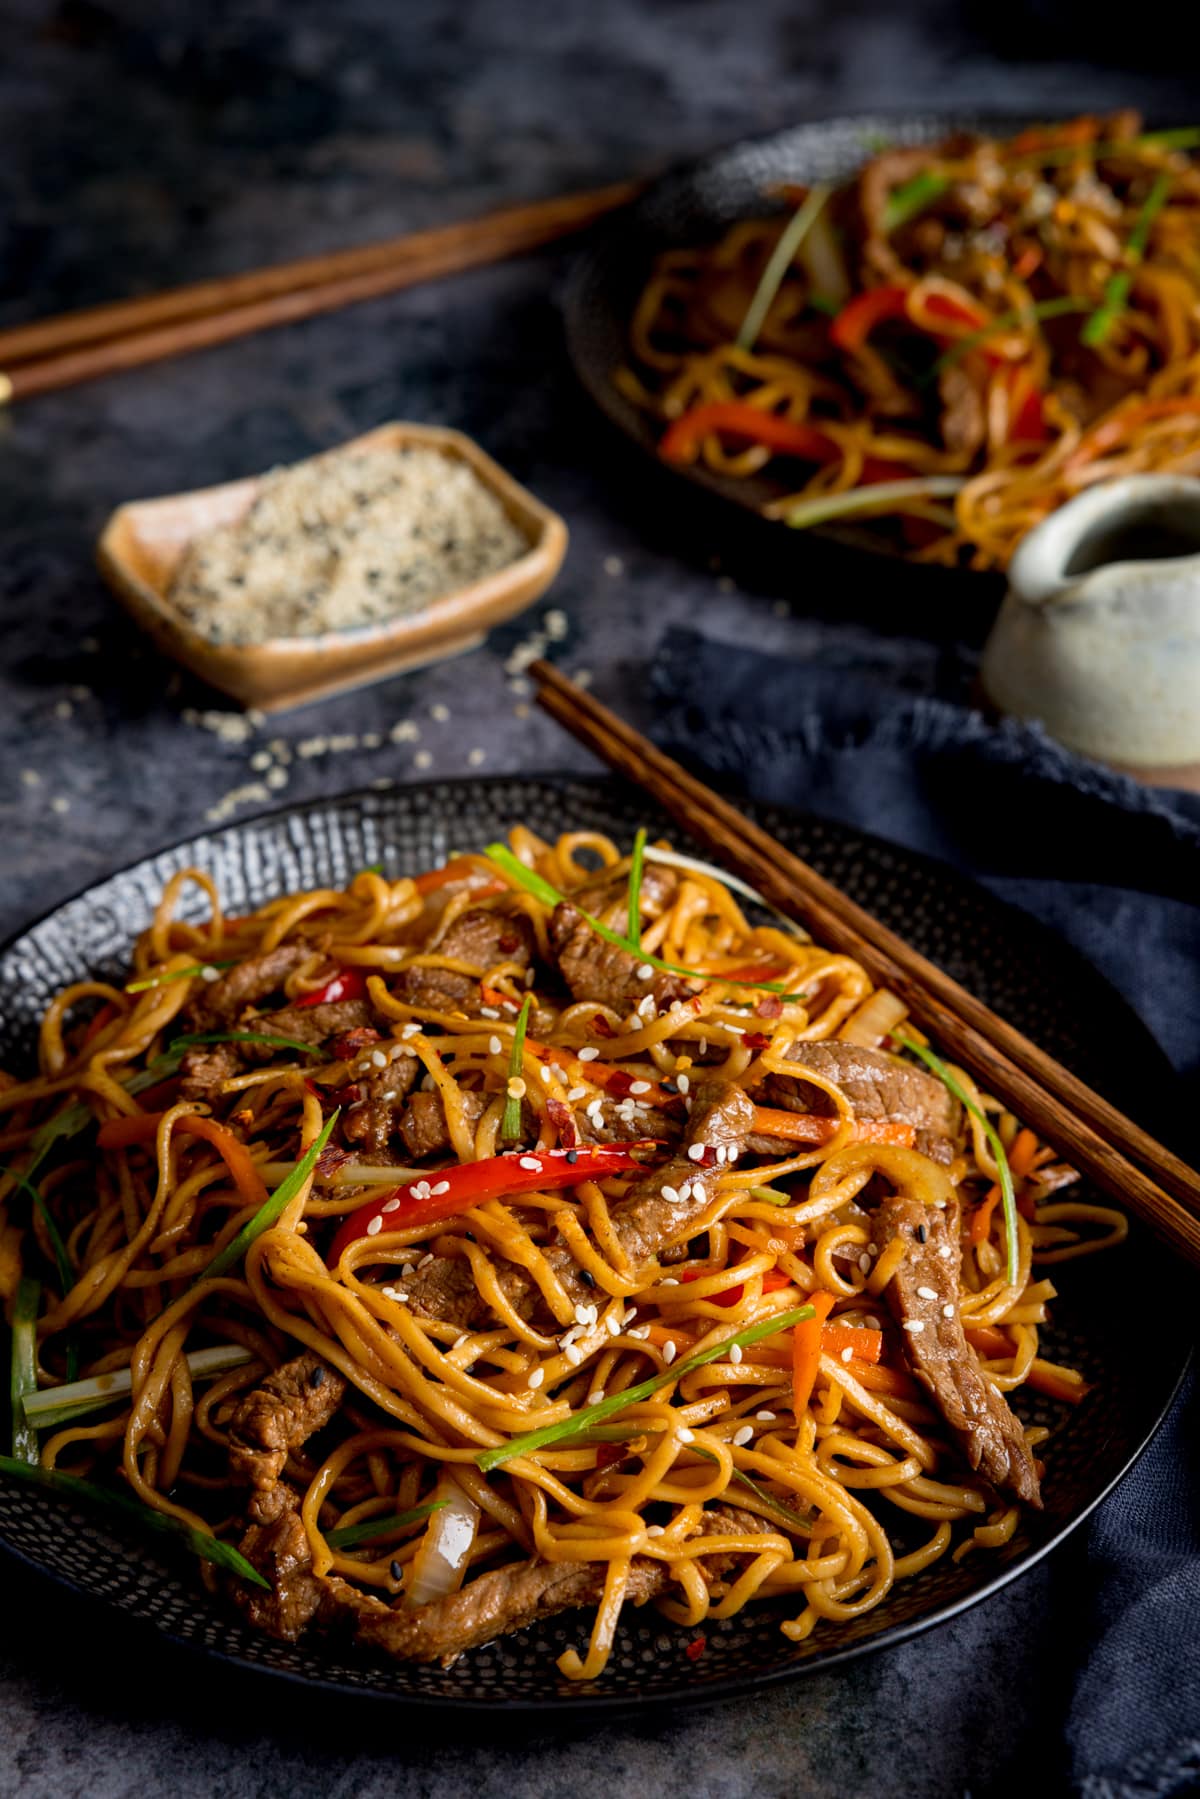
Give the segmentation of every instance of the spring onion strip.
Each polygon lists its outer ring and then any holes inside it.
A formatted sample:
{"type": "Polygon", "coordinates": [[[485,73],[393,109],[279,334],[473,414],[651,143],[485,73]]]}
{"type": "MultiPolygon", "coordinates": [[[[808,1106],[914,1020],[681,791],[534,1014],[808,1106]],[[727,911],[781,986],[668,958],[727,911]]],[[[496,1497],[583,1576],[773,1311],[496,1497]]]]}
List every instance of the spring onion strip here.
{"type": "Polygon", "coordinates": [[[631,1406],[649,1399],[662,1389],[698,1369],[725,1356],[735,1347],[744,1348],[814,1316],[814,1308],[809,1304],[760,1321],[724,1340],[692,1355],[645,1381],[629,1387],[565,1419],[481,1452],[475,1458],[478,1466],[486,1472],[511,1460],[552,1444],[571,1443],[577,1437],[631,1406]]]}
{"type": "Polygon", "coordinates": [[[532,1004],[532,996],[527,992],[515,1025],[510,1060],[508,1091],[502,1118],[500,1135],[503,1141],[517,1141],[521,1133],[522,1074],[525,1038],[532,1004]]]}
{"type": "Polygon", "coordinates": [[[981,1125],[997,1167],[1005,1225],[1007,1249],[1006,1280],[1010,1286],[1015,1286],[1019,1272],[1018,1228],[1014,1185],[1005,1149],[998,1134],[981,1108],[971,1099],[943,1060],[928,1048],[901,1031],[892,1031],[891,1040],[914,1054],[936,1074],[948,1090],[981,1125]]]}
{"type": "MultiPolygon", "coordinates": [[[[747,987],[779,994],[787,1000],[802,1000],[806,995],[790,991],[784,983],[747,980],[730,980],[726,977],[686,968],[663,960],[643,950],[638,942],[631,942],[579,907],[575,910],[601,938],[637,958],[643,965],[698,981],[727,981],[730,985],[747,987]]],[[[563,902],[574,904],[540,875],[520,861],[506,845],[494,842],[484,853],[503,874],[552,908],[563,902]]]]}
{"type": "Polygon", "coordinates": [[[770,913],[801,941],[808,942],[812,940],[802,926],[772,905],[760,892],[736,875],[704,860],[669,850],[648,846],[645,853],[648,860],[682,870],[690,870],[706,874],[719,880],[723,885],[749,899],[770,913]]]}
{"type": "Polygon", "coordinates": [[[180,1540],[196,1555],[260,1587],[270,1590],[270,1584],[239,1551],[210,1534],[173,1516],[159,1512],[131,1497],[112,1492],[71,1474],[30,1464],[12,1457],[0,1455],[0,1475],[25,1481],[91,1505],[96,1505],[134,1520],[150,1531],[180,1540]]]}
{"type": "Polygon", "coordinates": [[[1200,127],[1183,127],[1148,133],[1125,140],[1102,139],[1089,144],[1051,146],[1041,151],[1028,152],[1014,159],[1012,167],[1030,167],[1053,166],[1078,160],[1096,161],[1145,148],[1180,150],[1197,147],[1200,143],[1200,127]]]}
{"type": "Polygon", "coordinates": [[[826,204],[832,191],[828,185],[817,183],[811,187],[806,197],[785,228],[765,268],[745,314],[736,339],[737,347],[745,352],[752,349],[782,282],[793,262],[802,243],[826,204]]]}
{"type": "Polygon", "coordinates": [[[10,1390],[12,1421],[12,1451],[14,1457],[28,1464],[37,1464],[39,1451],[36,1430],[28,1418],[27,1403],[37,1385],[36,1324],[40,1301],[40,1284],[25,1276],[18,1282],[13,1309],[10,1390]]]}
{"type": "Polygon", "coordinates": [[[326,1541],[330,1548],[344,1549],[390,1535],[403,1528],[421,1522],[433,1513],[447,1506],[449,1501],[442,1499],[427,1502],[404,1512],[384,1517],[374,1517],[355,1525],[335,1530],[327,1534],[326,1541]]]}
{"type": "MultiPolygon", "coordinates": [[[[732,1477],[745,1486],[764,1504],[787,1523],[788,1528],[806,1536],[811,1536],[811,1520],[778,1499],[743,1470],[735,1466],[732,1470],[732,1477]]],[[[692,1445],[692,1452],[705,1460],[719,1464],[719,1458],[707,1451],[692,1445]]]]}
{"type": "Polygon", "coordinates": [[[996,316],[985,326],[958,339],[934,363],[931,374],[935,376],[956,363],[980,345],[995,335],[1023,325],[1031,318],[1041,320],[1090,310],[1090,303],[1077,296],[1060,296],[1022,309],[1014,309],[996,316]]]}
{"type": "Polygon", "coordinates": [[[1168,172],[1161,172],[1157,177],[1139,212],[1125,249],[1124,259],[1126,266],[1111,276],[1105,286],[1101,303],[1085,322],[1080,333],[1080,341],[1091,348],[1098,348],[1103,343],[1126,306],[1137,267],[1142,261],[1154,222],[1169,197],[1173,178],[1168,172]]]}
{"type": "Polygon", "coordinates": [[[639,827],[636,834],[630,864],[628,894],[628,939],[632,943],[641,941],[641,893],[647,834],[645,827],[639,827]]]}
{"type": "Polygon", "coordinates": [[[218,1277],[240,1262],[250,1245],[274,1224],[308,1177],[328,1141],[340,1114],[340,1108],[327,1120],[320,1134],[291,1172],[238,1233],[212,1260],[191,1285],[218,1277]]]}
{"type": "MultiPolygon", "coordinates": [[[[79,1381],[40,1390],[25,1397],[25,1416],[40,1429],[60,1423],[60,1414],[76,1416],[102,1408],[130,1394],[132,1389],[131,1370],[126,1367],[79,1381]]],[[[238,1345],[220,1345],[190,1353],[185,1359],[192,1380],[223,1373],[254,1360],[250,1352],[238,1345]]]]}
{"type": "Polygon", "coordinates": [[[883,231],[889,235],[921,213],[952,186],[954,178],[947,174],[939,174],[926,170],[891,191],[883,207],[883,231]]]}
{"type": "Polygon", "coordinates": [[[236,958],[227,960],[207,962],[157,974],[126,984],[124,991],[129,994],[139,993],[177,980],[204,976],[208,969],[220,970],[236,966],[236,958]]]}
{"type": "Polygon", "coordinates": [[[776,1206],[785,1206],[792,1204],[793,1196],[784,1191],[765,1186],[756,1186],[748,1189],[748,1196],[776,1206]]]}
{"type": "Polygon", "coordinates": [[[829,520],[856,513],[890,509],[894,503],[955,495],[966,483],[962,477],[931,476],[920,478],[877,483],[823,496],[795,507],[787,514],[786,523],[796,529],[808,528],[829,520]]]}
{"type": "MultiPolygon", "coordinates": [[[[411,1180],[440,1178],[441,1170],[434,1170],[427,1167],[411,1168],[400,1166],[361,1164],[348,1162],[331,1169],[328,1173],[318,1170],[315,1183],[324,1188],[371,1186],[395,1187],[411,1180]]],[[[267,1183],[282,1181],[291,1171],[294,1163],[282,1161],[263,1161],[254,1163],[258,1172],[267,1183]]]]}

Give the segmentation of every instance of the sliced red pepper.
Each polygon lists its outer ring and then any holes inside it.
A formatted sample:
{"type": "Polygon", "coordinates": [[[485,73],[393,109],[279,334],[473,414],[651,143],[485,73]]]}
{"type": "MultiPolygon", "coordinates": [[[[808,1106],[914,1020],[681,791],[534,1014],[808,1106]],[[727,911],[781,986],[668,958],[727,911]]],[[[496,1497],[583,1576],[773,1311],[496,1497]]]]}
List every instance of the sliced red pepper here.
{"type": "Polygon", "coordinates": [[[1044,413],[1044,394],[1035,388],[1030,390],[1020,405],[1011,424],[1010,436],[1013,441],[1047,442],[1051,435],[1044,413]]]}
{"type": "Polygon", "coordinates": [[[426,895],[448,885],[459,883],[471,883],[476,898],[506,891],[506,883],[494,878],[477,859],[461,856],[452,860],[438,869],[428,871],[414,878],[414,886],[419,894],[426,895]]]}
{"type": "Polygon", "coordinates": [[[309,1007],[348,1000],[365,998],[367,990],[365,973],[360,969],[351,967],[339,970],[325,985],[293,1002],[298,1007],[309,1007]]]}
{"type": "MultiPolygon", "coordinates": [[[[791,1277],[776,1268],[765,1272],[762,1277],[762,1292],[767,1293],[779,1290],[791,1284],[791,1277]]],[[[740,1301],[744,1292],[744,1285],[739,1285],[708,1296],[708,1302],[728,1308],[737,1305],[740,1301]]],[[[685,1283],[705,1278],[710,1271],[694,1269],[683,1273],[680,1280],[685,1283]]]]}
{"type": "Polygon", "coordinates": [[[386,1229],[405,1230],[446,1220],[489,1200],[522,1192],[564,1188],[644,1167],[637,1153],[656,1148],[653,1142],[533,1151],[519,1151],[439,1170],[382,1193],[343,1220],[331,1244],[328,1262],[334,1268],[348,1245],[386,1229]]]}
{"type": "Polygon", "coordinates": [[[660,453],[667,461],[688,461],[696,455],[703,437],[713,432],[726,432],[740,436],[801,460],[823,463],[841,458],[842,452],[837,443],[824,433],[804,423],[787,419],[742,401],[711,402],[693,408],[672,423],[660,442],[660,453]]]}
{"type": "MultiPolygon", "coordinates": [[[[850,355],[862,349],[867,339],[880,324],[901,318],[912,323],[909,311],[910,289],[897,286],[886,286],[867,290],[850,301],[835,318],[830,327],[831,342],[850,355]]],[[[985,329],[989,322],[988,315],[981,309],[968,302],[940,292],[928,294],[925,302],[928,312],[950,325],[970,331],[985,329]]]]}

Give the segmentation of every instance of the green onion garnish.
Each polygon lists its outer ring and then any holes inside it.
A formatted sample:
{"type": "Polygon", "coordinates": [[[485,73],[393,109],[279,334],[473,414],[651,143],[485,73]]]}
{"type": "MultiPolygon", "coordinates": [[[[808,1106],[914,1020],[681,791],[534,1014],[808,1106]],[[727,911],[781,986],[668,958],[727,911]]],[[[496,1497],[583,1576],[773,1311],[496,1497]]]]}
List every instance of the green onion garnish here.
{"type": "Polygon", "coordinates": [[[203,976],[207,969],[226,969],[236,965],[237,958],[229,960],[206,962],[154,975],[126,984],[124,991],[130,994],[141,992],[177,980],[203,976]]]}
{"type": "Polygon", "coordinates": [[[320,1046],[285,1036],[244,1031],[184,1034],[174,1040],[172,1048],[189,1047],[195,1045],[244,1042],[259,1045],[291,1049],[309,1055],[319,1055],[320,1046]]]}
{"type": "Polygon", "coordinates": [[[860,512],[885,511],[910,500],[953,496],[966,484],[962,477],[931,476],[904,480],[874,483],[823,496],[795,507],[786,517],[786,523],[793,528],[809,528],[828,520],[860,512]]]}
{"type": "MultiPolygon", "coordinates": [[[[732,1477],[748,1488],[762,1502],[787,1521],[788,1527],[805,1535],[811,1535],[811,1519],[796,1511],[784,1502],[778,1499],[743,1470],[735,1466],[732,1470],[732,1477]]],[[[693,1453],[710,1462],[717,1462],[719,1458],[693,1444],[691,1448],[693,1453]]]]}
{"type": "Polygon", "coordinates": [[[270,1584],[239,1551],[214,1536],[170,1515],[159,1512],[131,1497],[109,1491],[79,1477],[54,1469],[47,1469],[12,1457],[0,1455],[0,1473],[118,1513],[134,1520],[148,1530],[182,1540],[195,1555],[270,1591],[270,1584]]]}
{"type": "Polygon", "coordinates": [[[925,210],[953,185],[953,176],[926,170],[892,190],[885,203],[883,211],[883,227],[885,234],[889,235],[925,210]]]}
{"type": "Polygon", "coordinates": [[[810,189],[806,197],[785,228],[765,268],[748,307],[736,337],[737,347],[745,352],[752,349],[780,287],[803,241],[828,200],[832,190],[828,185],[816,183],[810,189]]]}
{"type": "Polygon", "coordinates": [[[339,1108],[326,1122],[319,1136],[290,1173],[230,1242],[213,1259],[191,1285],[218,1277],[240,1261],[255,1239],[274,1224],[308,1177],[329,1139],[340,1113],[339,1108]]]}
{"type": "Polygon", "coordinates": [[[792,1195],[782,1190],[766,1186],[756,1186],[748,1189],[748,1196],[776,1206],[786,1206],[792,1204],[792,1195]]]}
{"type": "MultiPolygon", "coordinates": [[[[126,1367],[75,1382],[38,1390],[26,1397],[25,1412],[27,1421],[41,1431],[120,1402],[131,1394],[131,1370],[126,1367]]],[[[221,1345],[188,1353],[184,1359],[193,1381],[220,1374],[249,1363],[254,1358],[250,1352],[238,1345],[221,1345]]]]}
{"type": "Polygon", "coordinates": [[[1091,348],[1097,348],[1104,342],[1126,305],[1137,266],[1142,260],[1154,221],[1168,199],[1172,184],[1172,176],[1166,172],[1160,172],[1139,212],[1125,250],[1126,267],[1113,274],[1106,283],[1101,303],[1085,322],[1080,333],[1080,341],[1091,348]]]}
{"type": "Polygon", "coordinates": [[[641,892],[647,835],[645,827],[639,827],[635,837],[630,866],[628,893],[628,938],[631,943],[640,943],[641,931],[641,892]]]}
{"type": "Polygon", "coordinates": [[[449,1505],[449,1500],[432,1500],[398,1514],[372,1518],[355,1525],[337,1529],[327,1534],[326,1541],[331,1548],[347,1548],[382,1537],[390,1535],[403,1528],[422,1521],[436,1511],[449,1505]]]}
{"type": "Polygon", "coordinates": [[[1015,159],[1015,166],[1050,166],[1080,160],[1097,160],[1147,148],[1183,150],[1200,146],[1200,128],[1187,127],[1147,133],[1134,138],[1121,140],[1106,139],[1083,145],[1062,145],[1049,147],[1045,150],[1025,153],[1015,159]]]}
{"type": "Polygon", "coordinates": [[[928,1048],[901,1031],[892,1031],[891,1040],[911,1051],[935,1073],[947,1089],[982,1126],[998,1171],[1007,1243],[1006,1279],[1010,1286],[1015,1286],[1019,1272],[1018,1228],[1014,1185],[1006,1153],[999,1136],[981,1108],[971,1099],[941,1058],[928,1048]]]}
{"type": "MultiPolygon", "coordinates": [[[[643,950],[639,942],[622,936],[582,909],[576,907],[589,926],[606,941],[636,957],[642,962],[662,972],[677,974],[698,981],[726,981],[730,984],[780,994],[787,1000],[804,999],[804,994],[790,991],[785,983],[747,980],[729,981],[728,977],[704,973],[667,962],[643,950]]],[[[563,902],[574,905],[569,895],[565,896],[535,871],[529,868],[503,843],[492,843],[484,854],[503,873],[552,909],[563,902]]]]}
{"type": "Polygon", "coordinates": [[[39,1454],[36,1430],[26,1417],[24,1400],[37,1389],[36,1324],[40,1300],[40,1284],[26,1277],[18,1282],[13,1308],[10,1392],[12,1419],[12,1451],[15,1458],[27,1464],[37,1464],[39,1454]]]}
{"type": "Polygon", "coordinates": [[[510,1440],[506,1443],[481,1452],[475,1458],[478,1466],[485,1472],[538,1449],[555,1444],[567,1443],[632,1405],[641,1403],[688,1374],[726,1355],[734,1347],[745,1348],[769,1336],[814,1316],[814,1308],[809,1304],[758,1322],[724,1340],[673,1364],[670,1368],[559,1422],[510,1440]]]}
{"type": "Polygon", "coordinates": [[[525,1038],[533,998],[527,992],[515,1025],[509,1068],[509,1089],[503,1113],[500,1134],[503,1141],[516,1141],[521,1132],[521,1096],[510,1090],[522,1075],[525,1038]]]}

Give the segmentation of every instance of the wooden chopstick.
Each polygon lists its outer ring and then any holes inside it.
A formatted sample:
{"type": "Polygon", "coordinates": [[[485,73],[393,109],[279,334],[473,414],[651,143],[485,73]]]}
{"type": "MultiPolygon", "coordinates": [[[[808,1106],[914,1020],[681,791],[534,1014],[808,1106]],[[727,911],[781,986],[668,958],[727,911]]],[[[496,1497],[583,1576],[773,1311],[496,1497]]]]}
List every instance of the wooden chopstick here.
{"type": "Polygon", "coordinates": [[[1008,1107],[1063,1152],[1073,1164],[1192,1261],[1200,1265],[1200,1177],[1180,1159],[839,890],[554,667],[540,660],[530,667],[540,705],[607,764],[644,789],[687,830],[781,910],[803,922],[818,940],[858,959],[878,984],[888,986],[902,999],[917,1022],[1008,1107]]]}
{"type": "Polygon", "coordinates": [[[103,305],[0,331],[0,402],[31,396],[375,298],[429,280],[520,254],[581,230],[638,196],[645,184],[629,182],[505,209],[473,220],[139,298],[103,305]]]}

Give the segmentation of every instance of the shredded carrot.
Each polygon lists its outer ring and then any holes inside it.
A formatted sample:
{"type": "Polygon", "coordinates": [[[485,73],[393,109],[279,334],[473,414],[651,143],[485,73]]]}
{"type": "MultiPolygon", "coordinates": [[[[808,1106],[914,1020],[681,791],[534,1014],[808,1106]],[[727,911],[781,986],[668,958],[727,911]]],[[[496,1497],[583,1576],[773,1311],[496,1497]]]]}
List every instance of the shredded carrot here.
{"type": "MultiPolygon", "coordinates": [[[[785,1141],[818,1145],[830,1141],[841,1127],[841,1119],[811,1114],[795,1113],[782,1109],[755,1106],[753,1131],[785,1141]]],[[[884,1120],[854,1120],[850,1126],[849,1141],[876,1142],[912,1147],[915,1140],[915,1128],[909,1124],[884,1120]]]]}
{"type": "Polygon", "coordinates": [[[654,1323],[648,1326],[647,1340],[660,1348],[664,1348],[669,1343],[673,1343],[678,1354],[691,1349],[694,1339],[690,1334],[680,1329],[675,1329],[654,1323]]]}
{"type": "Polygon", "coordinates": [[[968,1343],[977,1351],[990,1359],[1011,1359],[1015,1350],[1013,1342],[1003,1331],[990,1326],[966,1326],[965,1333],[968,1343]]]}
{"type": "Polygon", "coordinates": [[[864,1388],[890,1396],[912,1400],[921,1397],[916,1384],[907,1374],[890,1368],[852,1359],[846,1366],[848,1371],[864,1388]]]}
{"type": "Polygon", "coordinates": [[[570,1051],[559,1047],[541,1044],[527,1037],[525,1046],[542,1060],[561,1069],[575,1081],[586,1081],[624,1097],[631,1096],[643,1105],[663,1108],[680,1106],[680,1097],[658,1083],[645,1083],[645,1090],[632,1094],[634,1084],[643,1086],[621,1068],[599,1061],[583,1062],[570,1051]]]}
{"type": "Polygon", "coordinates": [[[841,1357],[848,1348],[852,1353],[851,1360],[874,1364],[879,1362],[883,1349],[883,1332],[844,1325],[826,1324],[821,1334],[821,1348],[823,1352],[841,1357]]]}
{"type": "MultiPolygon", "coordinates": [[[[478,859],[469,857],[454,858],[441,868],[426,872],[414,878],[414,886],[419,894],[424,895],[451,884],[470,881],[472,875],[487,873],[478,859]]],[[[506,891],[507,883],[489,877],[474,888],[473,898],[506,891]]]]}
{"type": "Polygon", "coordinates": [[[813,1306],[814,1316],[795,1325],[793,1336],[793,1407],[798,1428],[808,1406],[818,1370],[822,1346],[823,1326],[835,1302],[833,1295],[823,1291],[816,1291],[809,1295],[809,1303],[813,1306]]]}
{"type": "Polygon", "coordinates": [[[972,1216],[968,1237],[969,1245],[978,1246],[985,1242],[989,1234],[992,1217],[1001,1195],[999,1186],[993,1186],[985,1198],[975,1210],[972,1216]]]}
{"type": "MultiPolygon", "coordinates": [[[[242,1197],[256,1208],[264,1204],[269,1196],[267,1189],[245,1146],[224,1127],[210,1117],[196,1114],[179,1119],[175,1128],[180,1132],[203,1138],[211,1144],[225,1162],[242,1197]]],[[[105,1149],[153,1143],[163,1114],[143,1113],[136,1116],[110,1120],[101,1126],[97,1134],[98,1147],[105,1149]]]]}
{"type": "Polygon", "coordinates": [[[1072,1404],[1079,1403],[1089,1391],[1088,1385],[1073,1371],[1035,1357],[1026,1378],[1026,1385],[1053,1398],[1072,1404]]]}
{"type": "MultiPolygon", "coordinates": [[[[1006,1155],[1014,1182],[1023,1181],[1054,1152],[1048,1147],[1040,1146],[1035,1133],[1022,1127],[1006,1155]]],[[[973,1214],[968,1239],[970,1245],[977,1246],[987,1239],[995,1206],[1001,1197],[999,1186],[993,1186],[973,1214]]],[[[1018,1197],[1018,1209],[1027,1220],[1032,1220],[1034,1213],[1032,1201],[1023,1194],[1018,1197]]]]}

